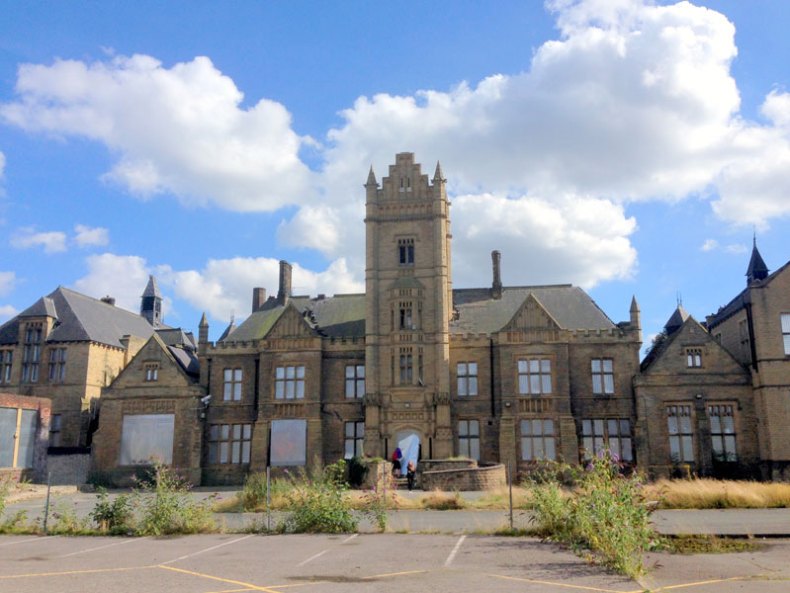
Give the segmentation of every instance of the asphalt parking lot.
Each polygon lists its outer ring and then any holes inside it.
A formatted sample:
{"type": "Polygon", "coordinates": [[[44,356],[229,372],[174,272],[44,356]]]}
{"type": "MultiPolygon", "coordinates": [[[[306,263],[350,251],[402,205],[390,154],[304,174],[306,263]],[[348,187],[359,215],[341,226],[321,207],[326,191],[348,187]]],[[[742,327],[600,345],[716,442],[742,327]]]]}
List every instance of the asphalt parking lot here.
{"type": "Polygon", "coordinates": [[[695,593],[748,591],[783,592],[790,590],[790,540],[771,540],[759,552],[735,554],[695,556],[650,555],[651,573],[637,582],[607,572],[557,547],[531,538],[510,538],[489,536],[380,534],[262,536],[258,535],[226,534],[165,538],[56,537],[0,536],[0,593],[89,593],[93,592],[134,593],[228,593],[244,591],[334,593],[349,591],[394,592],[542,592],[581,591],[611,593],[682,590],[695,593]]]}

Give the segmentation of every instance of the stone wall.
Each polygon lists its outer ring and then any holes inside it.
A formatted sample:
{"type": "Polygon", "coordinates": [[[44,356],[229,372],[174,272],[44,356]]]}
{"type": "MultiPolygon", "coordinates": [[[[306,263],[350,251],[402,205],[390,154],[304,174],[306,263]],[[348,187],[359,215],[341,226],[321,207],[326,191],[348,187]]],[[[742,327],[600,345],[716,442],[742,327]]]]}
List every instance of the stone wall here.
{"type": "Polygon", "coordinates": [[[47,457],[47,466],[50,477],[49,477],[51,485],[81,485],[87,483],[91,467],[91,459],[90,450],[85,448],[62,448],[60,449],[51,449],[47,457]]]}
{"type": "Polygon", "coordinates": [[[428,471],[422,471],[418,479],[418,485],[424,490],[464,491],[493,490],[507,485],[506,470],[502,463],[483,467],[458,467],[451,469],[447,469],[428,471]]]}

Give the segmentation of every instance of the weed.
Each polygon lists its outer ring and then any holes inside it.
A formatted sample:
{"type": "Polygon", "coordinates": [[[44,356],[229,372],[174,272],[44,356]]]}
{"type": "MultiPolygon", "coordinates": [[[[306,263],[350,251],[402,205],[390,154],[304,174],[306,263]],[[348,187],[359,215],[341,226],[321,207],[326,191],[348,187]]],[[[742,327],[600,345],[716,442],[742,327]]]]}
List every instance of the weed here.
{"type": "Polygon", "coordinates": [[[133,526],[134,510],[131,497],[127,494],[121,494],[111,501],[105,489],[100,487],[97,492],[97,501],[92,512],[88,515],[96,524],[100,531],[115,534],[128,533],[133,531],[133,526]]]}
{"type": "Polygon", "coordinates": [[[465,508],[466,504],[458,492],[451,493],[447,493],[436,490],[422,497],[422,504],[425,509],[434,510],[459,510],[465,508]]]}
{"type": "Polygon", "coordinates": [[[51,516],[51,520],[48,524],[48,533],[52,535],[87,535],[91,534],[89,518],[80,519],[72,506],[64,501],[56,504],[51,516]]]}
{"type": "Polygon", "coordinates": [[[288,532],[303,533],[340,533],[356,531],[358,523],[352,512],[352,504],[343,494],[347,488],[344,480],[345,464],[342,460],[319,471],[314,471],[310,479],[303,476],[293,483],[293,488],[288,497],[288,508],[290,512],[284,527],[288,532]]]}
{"type": "Polygon", "coordinates": [[[153,481],[142,483],[141,490],[135,492],[134,496],[141,512],[137,530],[138,535],[157,535],[199,533],[212,531],[216,529],[211,510],[212,500],[197,502],[190,496],[188,486],[172,469],[160,464],[154,466],[153,481]]]}
{"type": "Polygon", "coordinates": [[[606,452],[591,461],[586,471],[581,475],[574,496],[566,497],[557,482],[547,482],[534,485],[533,490],[535,521],[541,535],[569,545],[576,551],[591,550],[599,561],[620,573],[633,577],[644,572],[643,554],[657,545],[658,539],[649,522],[649,511],[641,495],[641,480],[637,475],[621,476],[617,462],[606,452]]]}
{"type": "Polygon", "coordinates": [[[760,549],[762,545],[751,539],[743,538],[731,538],[712,535],[683,535],[685,536],[665,537],[661,544],[661,549],[676,554],[706,554],[752,552],[760,549]]]}

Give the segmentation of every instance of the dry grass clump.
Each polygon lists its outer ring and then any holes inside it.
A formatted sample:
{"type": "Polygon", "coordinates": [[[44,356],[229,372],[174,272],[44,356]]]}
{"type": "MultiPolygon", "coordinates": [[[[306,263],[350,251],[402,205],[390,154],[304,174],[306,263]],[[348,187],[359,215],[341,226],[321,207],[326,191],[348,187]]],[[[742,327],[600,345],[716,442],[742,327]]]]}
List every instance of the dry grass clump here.
{"type": "Polygon", "coordinates": [[[451,493],[435,490],[420,498],[421,507],[428,510],[459,510],[467,507],[466,501],[462,498],[458,492],[451,493]]]}
{"type": "Polygon", "coordinates": [[[658,500],[660,508],[671,509],[711,509],[734,508],[783,508],[790,507],[790,483],[768,483],[745,481],[732,481],[707,479],[675,480],[662,479],[644,486],[644,496],[649,500],[658,500]]]}
{"type": "MultiPolygon", "coordinates": [[[[482,510],[500,510],[509,508],[509,490],[507,486],[504,486],[484,492],[479,498],[466,501],[467,507],[482,510]]],[[[512,490],[513,496],[513,507],[517,509],[530,509],[533,503],[533,498],[529,489],[524,487],[514,486],[512,490]]]]}

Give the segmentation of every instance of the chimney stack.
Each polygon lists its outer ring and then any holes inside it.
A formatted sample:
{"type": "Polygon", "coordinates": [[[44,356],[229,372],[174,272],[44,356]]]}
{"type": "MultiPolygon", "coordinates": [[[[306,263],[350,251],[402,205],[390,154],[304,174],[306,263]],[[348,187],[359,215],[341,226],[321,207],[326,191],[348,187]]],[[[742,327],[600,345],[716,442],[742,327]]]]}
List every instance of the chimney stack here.
{"type": "Polygon", "coordinates": [[[261,310],[266,300],[266,289],[261,287],[253,287],[252,306],[252,313],[261,310]]]}
{"type": "Polygon", "coordinates": [[[280,260],[280,264],[279,287],[277,297],[277,305],[286,305],[291,295],[292,273],[292,267],[286,260],[280,260]]]}
{"type": "Polygon", "coordinates": [[[114,306],[115,306],[116,302],[115,298],[108,295],[100,299],[103,302],[109,305],[114,306]]]}
{"type": "Polygon", "coordinates": [[[501,261],[501,254],[497,249],[491,252],[493,272],[493,279],[491,293],[492,298],[496,300],[501,299],[502,294],[501,269],[500,265],[501,261]]]}

